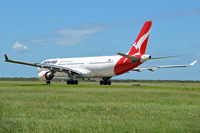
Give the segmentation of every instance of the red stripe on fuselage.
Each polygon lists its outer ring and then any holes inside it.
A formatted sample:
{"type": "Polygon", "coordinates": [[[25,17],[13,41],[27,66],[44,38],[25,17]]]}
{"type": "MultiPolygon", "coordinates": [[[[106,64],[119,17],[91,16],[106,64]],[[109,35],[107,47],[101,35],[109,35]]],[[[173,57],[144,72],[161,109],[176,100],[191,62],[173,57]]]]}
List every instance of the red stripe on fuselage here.
{"type": "Polygon", "coordinates": [[[119,75],[127,72],[140,65],[141,64],[143,64],[139,61],[135,62],[137,63],[132,63],[129,61],[131,60],[125,57],[122,57],[116,64],[114,68],[114,73],[117,75],[119,75]]]}

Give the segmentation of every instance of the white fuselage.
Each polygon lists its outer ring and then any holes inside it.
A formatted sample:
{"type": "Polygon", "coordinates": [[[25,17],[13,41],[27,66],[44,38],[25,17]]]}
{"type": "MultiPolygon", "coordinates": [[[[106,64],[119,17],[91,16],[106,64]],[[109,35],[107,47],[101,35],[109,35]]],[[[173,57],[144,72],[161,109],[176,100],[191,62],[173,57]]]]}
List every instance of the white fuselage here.
{"type": "MultiPolygon", "coordinates": [[[[107,77],[111,77],[116,75],[114,71],[114,68],[116,64],[122,57],[120,56],[98,56],[96,57],[89,57],[71,58],[63,58],[49,59],[42,62],[42,64],[56,65],[57,66],[70,68],[74,70],[78,71],[82,73],[82,78],[90,78],[107,77]]],[[[68,76],[68,74],[63,72],[57,72],[53,75],[55,75],[55,77],[64,77],[68,76]]],[[[38,68],[38,72],[44,71],[47,69],[44,69],[38,68]]],[[[74,75],[77,76],[78,78],[78,75],[74,75]]]]}

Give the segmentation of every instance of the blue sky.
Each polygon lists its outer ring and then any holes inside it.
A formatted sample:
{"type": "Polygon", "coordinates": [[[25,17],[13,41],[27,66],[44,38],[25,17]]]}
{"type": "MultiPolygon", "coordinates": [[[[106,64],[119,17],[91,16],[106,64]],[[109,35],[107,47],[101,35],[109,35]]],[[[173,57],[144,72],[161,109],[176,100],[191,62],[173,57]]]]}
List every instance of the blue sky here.
{"type": "MultiPolygon", "coordinates": [[[[94,1],[96,0],[72,1],[63,0],[56,1],[42,0],[36,0],[32,1],[22,0],[14,1],[8,0],[6,1],[1,1],[0,8],[0,44],[1,48],[0,73],[0,77],[37,77],[37,69],[33,67],[14,64],[4,62],[3,55],[5,52],[9,58],[19,60],[31,62],[40,62],[45,59],[59,57],[71,57],[113,55],[119,52],[125,53],[130,49],[140,30],[146,20],[153,20],[153,23],[148,44],[146,53],[152,55],[153,57],[173,55],[181,55],[179,58],[167,59],[146,62],[143,66],[178,64],[186,64],[200,58],[200,0],[175,0],[167,1],[147,0],[139,1],[129,0],[123,1],[109,0],[94,1]]],[[[200,71],[198,62],[195,67],[175,69],[160,69],[153,72],[146,71],[140,72],[132,72],[116,77],[126,79],[150,79],[183,80],[199,80],[200,71]]]]}

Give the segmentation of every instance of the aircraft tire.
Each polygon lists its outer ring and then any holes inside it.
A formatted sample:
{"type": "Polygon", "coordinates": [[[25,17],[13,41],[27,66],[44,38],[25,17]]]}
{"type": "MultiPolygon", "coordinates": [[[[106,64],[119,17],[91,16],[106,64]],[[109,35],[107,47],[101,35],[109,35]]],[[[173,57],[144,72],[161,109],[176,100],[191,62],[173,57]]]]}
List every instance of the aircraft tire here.
{"type": "Polygon", "coordinates": [[[107,82],[107,85],[111,85],[111,81],[109,79],[107,82]]]}
{"type": "Polygon", "coordinates": [[[71,84],[70,80],[67,80],[67,83],[68,85],[71,84]]]}
{"type": "Polygon", "coordinates": [[[74,80],[74,84],[77,85],[78,85],[78,80],[74,80]]]}
{"type": "Polygon", "coordinates": [[[103,85],[104,83],[105,82],[101,80],[100,83],[100,85],[103,85]]]}
{"type": "Polygon", "coordinates": [[[72,85],[75,84],[74,80],[72,80],[70,81],[72,85]]]}

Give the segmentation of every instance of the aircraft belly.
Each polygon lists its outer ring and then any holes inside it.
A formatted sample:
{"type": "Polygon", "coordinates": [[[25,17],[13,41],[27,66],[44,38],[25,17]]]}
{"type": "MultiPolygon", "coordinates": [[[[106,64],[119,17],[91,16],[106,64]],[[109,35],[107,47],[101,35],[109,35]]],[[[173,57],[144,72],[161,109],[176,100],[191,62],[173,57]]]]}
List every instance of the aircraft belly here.
{"type": "Polygon", "coordinates": [[[61,72],[57,72],[53,75],[56,77],[67,77],[69,75],[67,73],[61,72]]]}

